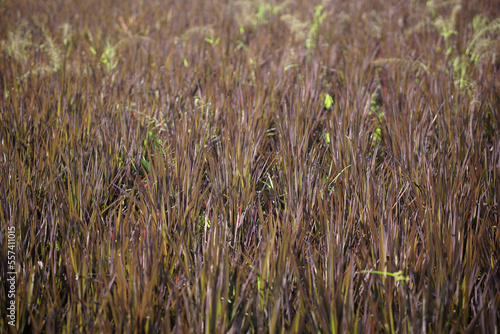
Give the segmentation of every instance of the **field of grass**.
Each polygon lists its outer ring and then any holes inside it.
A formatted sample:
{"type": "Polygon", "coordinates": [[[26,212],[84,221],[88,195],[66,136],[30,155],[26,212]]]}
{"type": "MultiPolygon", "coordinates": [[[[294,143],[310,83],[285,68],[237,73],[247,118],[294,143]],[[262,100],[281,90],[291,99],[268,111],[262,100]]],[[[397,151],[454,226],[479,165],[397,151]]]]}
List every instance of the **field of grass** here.
{"type": "Polygon", "coordinates": [[[356,0],[352,1],[264,0],[113,0],[0,0],[0,332],[122,332],[245,333],[249,332],[396,333],[500,332],[500,3],[486,0],[421,1],[417,0],[356,0]],[[9,302],[9,251],[15,253],[15,327],[6,318],[9,302]]]}

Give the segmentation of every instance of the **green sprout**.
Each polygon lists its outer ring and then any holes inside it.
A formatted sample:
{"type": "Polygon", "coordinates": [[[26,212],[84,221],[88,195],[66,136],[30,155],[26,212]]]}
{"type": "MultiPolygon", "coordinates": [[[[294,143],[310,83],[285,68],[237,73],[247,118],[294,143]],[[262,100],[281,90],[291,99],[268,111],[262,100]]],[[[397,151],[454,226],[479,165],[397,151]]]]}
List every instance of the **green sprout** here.
{"type": "Polygon", "coordinates": [[[199,219],[198,227],[200,228],[204,228],[205,230],[205,231],[210,228],[211,224],[210,219],[208,217],[202,216],[201,215],[198,217],[199,219]]]}
{"type": "Polygon", "coordinates": [[[369,112],[370,115],[376,115],[377,118],[379,123],[373,134],[373,140],[372,144],[374,145],[380,142],[382,138],[382,130],[380,125],[381,125],[384,114],[377,100],[379,94],[375,93],[373,94],[372,94],[370,103],[369,112]]]}
{"type": "Polygon", "coordinates": [[[363,270],[359,272],[362,273],[370,273],[382,275],[387,275],[392,277],[396,279],[396,281],[404,281],[408,282],[409,281],[409,277],[403,275],[403,273],[401,270],[397,272],[393,273],[381,271],[369,270],[363,270]]]}
{"type": "Polygon", "coordinates": [[[142,158],[141,158],[141,162],[144,168],[148,171],[150,170],[150,164],[146,159],[142,158]]]}
{"type": "Polygon", "coordinates": [[[325,140],[328,145],[331,141],[330,140],[330,134],[329,133],[325,133],[325,140]]]}
{"type": "Polygon", "coordinates": [[[328,109],[332,106],[334,101],[332,97],[328,94],[326,94],[324,102],[324,106],[327,110],[328,109]]]}
{"type": "Polygon", "coordinates": [[[155,133],[154,133],[151,131],[149,131],[147,136],[145,140],[144,141],[144,146],[147,146],[148,140],[153,143],[158,147],[160,147],[162,146],[162,142],[156,137],[155,133]]]}
{"type": "Polygon", "coordinates": [[[265,22],[266,18],[268,14],[271,10],[272,9],[270,4],[266,3],[267,4],[261,3],[259,6],[258,11],[256,15],[257,17],[257,21],[255,24],[257,25],[265,22]]]}
{"type": "Polygon", "coordinates": [[[110,72],[116,68],[118,64],[118,62],[116,58],[116,49],[115,51],[116,46],[111,44],[108,40],[107,42],[104,51],[101,56],[100,60],[102,64],[106,66],[106,71],[110,72]]]}
{"type": "Polygon", "coordinates": [[[205,41],[211,45],[217,46],[219,44],[220,40],[220,38],[218,38],[214,41],[213,39],[207,37],[206,36],[205,41]]]}

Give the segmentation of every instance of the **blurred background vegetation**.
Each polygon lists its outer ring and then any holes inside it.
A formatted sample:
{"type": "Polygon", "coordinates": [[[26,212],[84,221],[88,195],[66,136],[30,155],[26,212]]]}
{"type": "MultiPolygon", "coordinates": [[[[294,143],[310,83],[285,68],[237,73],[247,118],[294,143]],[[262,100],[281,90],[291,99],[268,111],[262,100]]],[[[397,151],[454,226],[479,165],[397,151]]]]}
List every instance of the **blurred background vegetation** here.
{"type": "Polygon", "coordinates": [[[484,0],[420,1],[379,0],[329,1],[286,0],[177,1],[133,0],[112,1],[40,0],[0,0],[0,282],[0,309],[7,310],[7,226],[16,226],[17,292],[15,329],[1,316],[0,327],[7,332],[323,332],[422,332],[498,332],[500,321],[500,234],[498,230],[500,178],[500,4],[484,0]]]}

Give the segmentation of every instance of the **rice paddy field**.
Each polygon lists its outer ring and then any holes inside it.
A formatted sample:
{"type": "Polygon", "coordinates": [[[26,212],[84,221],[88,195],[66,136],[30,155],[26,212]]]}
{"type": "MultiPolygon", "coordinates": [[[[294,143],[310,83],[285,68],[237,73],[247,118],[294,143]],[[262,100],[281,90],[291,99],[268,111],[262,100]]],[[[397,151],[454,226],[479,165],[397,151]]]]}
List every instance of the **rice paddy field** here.
{"type": "Polygon", "coordinates": [[[416,0],[290,1],[262,0],[112,0],[0,0],[0,332],[170,333],[498,333],[500,329],[500,2],[481,0],[422,1],[416,0]]]}

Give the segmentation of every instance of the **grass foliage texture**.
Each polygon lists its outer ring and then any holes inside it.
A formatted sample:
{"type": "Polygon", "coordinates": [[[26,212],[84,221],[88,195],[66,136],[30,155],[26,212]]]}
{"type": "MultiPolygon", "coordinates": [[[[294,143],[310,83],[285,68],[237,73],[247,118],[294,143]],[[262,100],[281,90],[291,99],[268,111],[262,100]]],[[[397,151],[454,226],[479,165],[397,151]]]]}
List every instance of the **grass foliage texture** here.
{"type": "MultiPolygon", "coordinates": [[[[189,1],[123,0],[108,1],[2,0],[0,4],[0,279],[0,306],[3,314],[7,306],[7,227],[16,227],[16,330],[22,332],[175,332],[212,333],[283,332],[498,333],[500,324],[500,233],[499,229],[500,153],[500,7],[496,1],[476,0],[429,1],[369,0],[340,1],[272,0],[189,1]]],[[[2,315],[0,328],[14,330],[2,315]]]]}

